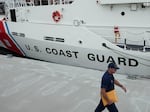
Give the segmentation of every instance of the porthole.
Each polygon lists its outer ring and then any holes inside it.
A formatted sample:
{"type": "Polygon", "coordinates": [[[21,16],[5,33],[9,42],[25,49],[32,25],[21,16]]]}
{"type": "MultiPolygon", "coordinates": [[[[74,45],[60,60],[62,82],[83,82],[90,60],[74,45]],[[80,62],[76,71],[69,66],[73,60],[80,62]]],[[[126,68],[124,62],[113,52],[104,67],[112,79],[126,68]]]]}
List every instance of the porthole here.
{"type": "Polygon", "coordinates": [[[82,41],[81,40],[77,41],[80,43],[78,44],[82,44],[82,41]]]}
{"type": "Polygon", "coordinates": [[[124,16],[125,14],[124,10],[122,13],[121,11],[121,15],[124,16]]]}

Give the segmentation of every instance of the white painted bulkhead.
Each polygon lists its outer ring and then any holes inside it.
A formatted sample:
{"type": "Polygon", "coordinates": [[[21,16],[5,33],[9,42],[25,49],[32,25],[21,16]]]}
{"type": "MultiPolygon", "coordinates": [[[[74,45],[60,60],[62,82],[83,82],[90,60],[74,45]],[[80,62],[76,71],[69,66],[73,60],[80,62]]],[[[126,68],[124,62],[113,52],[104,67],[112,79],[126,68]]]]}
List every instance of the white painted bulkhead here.
{"type": "Polygon", "coordinates": [[[82,20],[86,23],[80,25],[89,26],[108,26],[112,26],[116,25],[124,27],[146,27],[144,28],[150,27],[149,21],[150,17],[149,13],[150,7],[148,7],[142,8],[142,5],[140,4],[136,4],[136,9],[134,10],[132,10],[132,4],[116,5],[103,5],[94,1],[89,0],[85,0],[79,1],[81,0],[75,0],[72,4],[68,4],[64,5],[63,4],[55,5],[33,6],[21,7],[16,8],[16,12],[18,20],[20,20],[21,17],[25,19],[24,20],[41,22],[44,23],[55,23],[52,18],[52,13],[57,10],[62,14],[62,18],[60,22],[57,24],[66,24],[73,25],[73,21],[76,20],[82,20]],[[121,15],[122,12],[126,13],[123,15],[121,15]]]}
{"type": "Polygon", "coordinates": [[[113,29],[114,31],[114,26],[118,26],[120,31],[121,36],[120,34],[121,39],[119,40],[122,44],[123,43],[125,38],[127,38],[132,41],[135,41],[135,44],[137,40],[141,41],[140,44],[142,44],[145,39],[148,46],[150,43],[150,26],[149,22],[150,18],[149,11],[150,11],[150,7],[142,7],[142,4],[131,4],[111,5],[103,5],[94,1],[89,0],[89,1],[85,0],[79,1],[80,0],[75,0],[72,4],[68,4],[64,5],[63,4],[57,5],[34,6],[23,7],[16,9],[17,21],[27,21],[32,23],[49,24],[54,24],[78,26],[82,26],[86,27],[93,32],[97,34],[102,36],[111,41],[114,41],[114,34],[113,29]],[[53,20],[52,15],[53,11],[59,11],[61,15],[61,20],[57,23],[53,20]]]}

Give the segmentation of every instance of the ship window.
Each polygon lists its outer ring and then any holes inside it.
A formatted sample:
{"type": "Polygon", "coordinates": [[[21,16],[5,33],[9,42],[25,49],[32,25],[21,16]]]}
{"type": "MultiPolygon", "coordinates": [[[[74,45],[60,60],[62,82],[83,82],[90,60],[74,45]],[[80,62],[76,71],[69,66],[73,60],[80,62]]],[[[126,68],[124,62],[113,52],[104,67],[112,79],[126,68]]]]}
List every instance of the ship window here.
{"type": "Polygon", "coordinates": [[[48,5],[48,0],[42,0],[42,5],[48,5]]]}
{"type": "Polygon", "coordinates": [[[4,2],[0,2],[0,15],[4,15],[5,13],[5,6],[4,8],[5,3],[4,2]]]}
{"type": "Polygon", "coordinates": [[[60,0],[54,0],[54,3],[55,5],[60,4],[60,0]]]}
{"type": "Polygon", "coordinates": [[[16,22],[16,13],[15,9],[11,9],[10,11],[11,21],[16,22]]]}
{"type": "Polygon", "coordinates": [[[142,4],[141,7],[144,8],[146,7],[142,4]]]}
{"type": "Polygon", "coordinates": [[[41,4],[40,0],[34,0],[34,5],[37,6],[41,4]]]}
{"type": "Polygon", "coordinates": [[[48,0],[34,0],[34,2],[35,6],[42,5],[48,5],[48,0]]]}

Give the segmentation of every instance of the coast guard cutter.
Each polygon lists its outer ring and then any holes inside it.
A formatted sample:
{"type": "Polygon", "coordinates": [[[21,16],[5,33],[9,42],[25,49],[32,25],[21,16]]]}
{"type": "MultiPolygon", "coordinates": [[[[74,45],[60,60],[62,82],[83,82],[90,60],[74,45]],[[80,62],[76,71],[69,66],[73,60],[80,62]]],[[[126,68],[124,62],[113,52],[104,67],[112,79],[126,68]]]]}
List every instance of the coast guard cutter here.
{"type": "Polygon", "coordinates": [[[115,62],[120,68],[119,73],[126,74],[150,76],[150,20],[150,0],[82,0],[5,0],[5,13],[4,18],[1,19],[0,24],[0,46],[10,50],[22,56],[38,59],[51,62],[64,64],[95,69],[101,70],[105,70],[109,62],[115,62]]]}

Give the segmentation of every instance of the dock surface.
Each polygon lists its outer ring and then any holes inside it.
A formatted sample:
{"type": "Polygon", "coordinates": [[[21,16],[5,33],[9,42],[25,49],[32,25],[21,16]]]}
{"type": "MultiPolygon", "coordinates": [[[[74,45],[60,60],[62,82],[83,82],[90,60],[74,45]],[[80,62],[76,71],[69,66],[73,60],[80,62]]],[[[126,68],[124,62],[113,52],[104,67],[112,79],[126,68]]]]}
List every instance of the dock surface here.
{"type": "MultiPolygon", "coordinates": [[[[3,112],[93,112],[99,102],[99,96],[100,80],[104,72],[88,69],[82,68],[63,65],[46,62],[36,60],[26,59],[18,57],[11,57],[11,55],[0,55],[0,111],[3,112]]],[[[124,91],[118,87],[116,87],[117,95],[118,93],[119,100],[116,104],[120,112],[150,112],[150,80],[148,79],[128,79],[126,75],[115,74],[115,77],[127,87],[127,93],[124,93],[124,91]]],[[[106,110],[103,112],[107,112],[107,108],[106,110]]]]}

